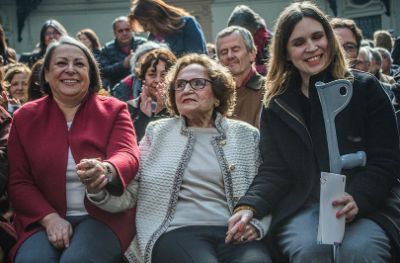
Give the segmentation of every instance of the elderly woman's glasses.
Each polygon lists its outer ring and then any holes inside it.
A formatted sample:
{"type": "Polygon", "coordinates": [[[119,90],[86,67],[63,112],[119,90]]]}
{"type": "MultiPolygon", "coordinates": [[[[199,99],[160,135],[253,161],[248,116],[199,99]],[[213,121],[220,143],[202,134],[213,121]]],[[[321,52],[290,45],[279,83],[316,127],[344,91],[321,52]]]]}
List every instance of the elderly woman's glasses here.
{"type": "Polygon", "coordinates": [[[180,79],[176,80],[175,84],[174,85],[174,90],[177,91],[183,91],[188,83],[189,83],[190,87],[195,90],[199,90],[204,88],[208,82],[212,83],[211,80],[202,78],[193,78],[195,79],[188,80],[180,79]]]}

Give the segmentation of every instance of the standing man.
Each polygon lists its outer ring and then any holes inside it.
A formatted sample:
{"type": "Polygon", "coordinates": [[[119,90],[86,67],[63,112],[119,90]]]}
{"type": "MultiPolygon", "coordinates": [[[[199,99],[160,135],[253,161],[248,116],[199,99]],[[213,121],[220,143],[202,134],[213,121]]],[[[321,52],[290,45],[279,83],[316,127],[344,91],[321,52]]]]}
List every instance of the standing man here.
{"type": "Polygon", "coordinates": [[[144,38],[133,37],[132,31],[126,16],[122,16],[115,19],[112,25],[115,39],[106,44],[101,51],[100,58],[101,71],[103,80],[105,80],[104,86],[109,88],[109,90],[122,79],[130,74],[130,60],[134,52],[138,46],[145,42],[144,38]]]}
{"type": "Polygon", "coordinates": [[[264,91],[265,78],[259,74],[257,72],[254,64],[257,52],[251,33],[247,29],[236,26],[230,26],[219,32],[216,39],[216,45],[217,55],[220,62],[229,69],[231,73],[234,77],[236,82],[236,105],[234,111],[233,117],[246,122],[258,128],[259,128],[260,115],[262,106],[262,102],[264,91]]]}
{"type": "Polygon", "coordinates": [[[356,62],[359,50],[361,46],[361,41],[363,37],[361,29],[357,26],[354,20],[348,19],[339,18],[335,18],[330,21],[330,23],[344,50],[347,58],[349,59],[351,67],[354,67],[356,62]]]}

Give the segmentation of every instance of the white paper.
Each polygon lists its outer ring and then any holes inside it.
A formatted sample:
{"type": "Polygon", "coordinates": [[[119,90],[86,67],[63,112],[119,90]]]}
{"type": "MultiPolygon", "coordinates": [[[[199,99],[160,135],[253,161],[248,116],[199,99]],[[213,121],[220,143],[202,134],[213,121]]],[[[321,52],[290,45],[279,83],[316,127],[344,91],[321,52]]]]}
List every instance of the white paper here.
{"type": "Polygon", "coordinates": [[[346,179],[344,175],[337,174],[324,172],[321,172],[320,204],[319,215],[319,220],[317,241],[321,244],[332,244],[330,245],[339,244],[342,242],[345,230],[345,218],[343,215],[340,219],[336,218],[336,213],[342,208],[341,206],[333,207],[332,204],[333,200],[341,197],[344,195],[346,179]]]}

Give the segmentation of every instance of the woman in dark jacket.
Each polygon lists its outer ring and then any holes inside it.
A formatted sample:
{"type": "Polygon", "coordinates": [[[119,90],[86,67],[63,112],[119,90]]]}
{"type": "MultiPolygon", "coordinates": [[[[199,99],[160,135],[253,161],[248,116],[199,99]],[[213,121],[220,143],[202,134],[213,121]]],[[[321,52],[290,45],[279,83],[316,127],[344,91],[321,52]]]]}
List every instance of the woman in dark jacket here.
{"type": "Polygon", "coordinates": [[[163,48],[156,48],[145,55],[140,67],[139,75],[137,76],[143,84],[141,93],[137,98],[127,101],[128,106],[135,129],[138,143],[142,138],[144,136],[147,125],[152,121],[163,118],[169,117],[164,100],[163,90],[165,85],[165,77],[167,72],[176,63],[176,57],[170,50],[163,48]]]}
{"type": "Polygon", "coordinates": [[[265,100],[265,107],[262,111],[260,148],[263,160],[257,176],[246,195],[239,202],[236,208],[236,213],[230,220],[230,228],[227,241],[246,238],[238,230],[241,225],[253,216],[259,218],[272,213],[272,221],[268,239],[281,255],[277,260],[284,258],[292,262],[331,262],[332,258],[330,246],[317,244],[317,236],[319,204],[320,173],[330,171],[328,150],[323,116],[321,106],[315,86],[316,81],[329,82],[336,79],[350,79],[353,87],[353,95],[347,107],[338,114],[335,120],[339,150],[341,155],[358,151],[365,151],[367,156],[367,166],[342,170],[347,182],[345,195],[333,201],[332,205],[338,207],[337,218],[345,217],[347,223],[344,238],[338,255],[341,262],[389,262],[391,256],[390,251],[399,251],[398,233],[389,231],[394,229],[384,217],[377,216],[394,184],[399,171],[400,158],[398,133],[393,109],[385,93],[375,78],[369,74],[349,70],[344,57],[343,52],[325,15],[314,5],[308,2],[293,3],[284,10],[277,21],[275,35],[272,45],[265,100]]]}
{"type": "Polygon", "coordinates": [[[176,56],[179,57],[187,53],[200,53],[207,54],[206,41],[201,26],[196,20],[196,19],[183,9],[172,6],[161,0],[133,0],[129,16],[130,23],[134,32],[142,30],[150,32],[148,40],[151,40],[161,42],[165,42],[176,56]]]}
{"type": "Polygon", "coordinates": [[[52,41],[57,40],[62,36],[69,35],[63,25],[56,20],[50,19],[45,22],[42,27],[40,33],[40,39],[39,46],[33,52],[29,53],[23,53],[18,61],[27,64],[31,68],[38,60],[43,58],[46,51],[47,47],[52,41]]]}

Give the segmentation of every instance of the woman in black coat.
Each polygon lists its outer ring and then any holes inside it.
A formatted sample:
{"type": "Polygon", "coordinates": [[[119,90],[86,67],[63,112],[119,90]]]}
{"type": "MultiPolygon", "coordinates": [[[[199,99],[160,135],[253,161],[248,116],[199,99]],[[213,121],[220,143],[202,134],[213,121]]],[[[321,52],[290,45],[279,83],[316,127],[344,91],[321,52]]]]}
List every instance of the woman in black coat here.
{"type": "Polygon", "coordinates": [[[346,192],[344,196],[333,201],[333,206],[340,206],[337,217],[346,217],[346,232],[338,255],[342,262],[390,262],[391,251],[399,251],[399,236],[390,223],[390,218],[379,216],[379,211],[394,184],[399,171],[400,159],[398,134],[393,108],[378,81],[370,74],[349,70],[341,48],[325,15],[314,5],[308,2],[299,2],[290,5],[282,12],[278,20],[271,48],[271,56],[267,78],[267,86],[260,128],[261,137],[260,148],[263,159],[258,175],[245,196],[241,198],[229,223],[228,242],[235,241],[240,242],[248,238],[239,231],[252,216],[259,218],[272,213],[272,221],[268,238],[269,243],[280,256],[275,260],[285,259],[294,262],[332,262],[331,246],[317,244],[317,236],[319,204],[320,173],[330,171],[328,149],[323,116],[321,106],[315,86],[316,81],[329,82],[336,79],[347,79],[352,82],[353,95],[347,107],[337,115],[335,120],[339,150],[341,155],[358,151],[365,151],[367,156],[367,166],[344,170],[341,173],[346,175],[346,192]]]}

